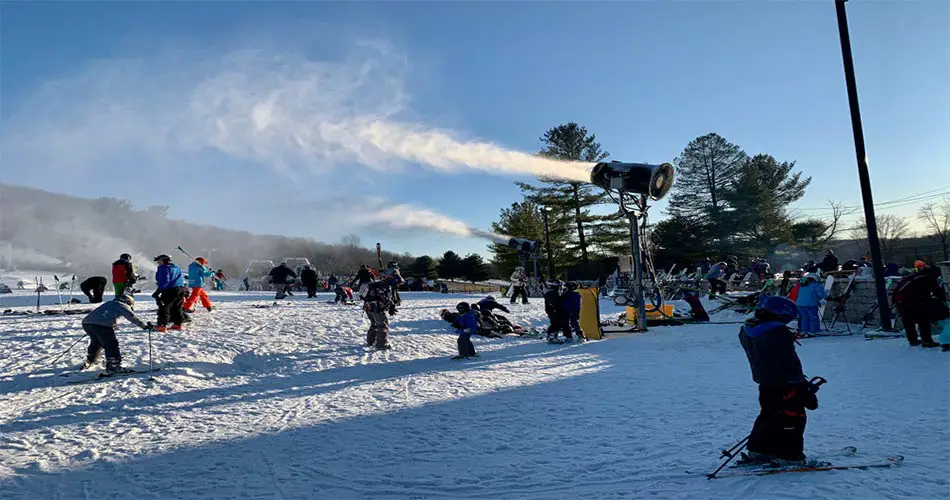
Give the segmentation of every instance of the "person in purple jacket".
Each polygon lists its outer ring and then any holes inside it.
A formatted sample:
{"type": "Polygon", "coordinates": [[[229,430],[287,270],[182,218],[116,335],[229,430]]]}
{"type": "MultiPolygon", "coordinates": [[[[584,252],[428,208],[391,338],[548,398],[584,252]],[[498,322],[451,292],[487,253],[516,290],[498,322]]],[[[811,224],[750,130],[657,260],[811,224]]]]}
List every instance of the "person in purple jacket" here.
{"type": "Polygon", "coordinates": [[[457,332],[459,335],[457,342],[459,354],[451,359],[467,359],[473,357],[478,357],[471,339],[471,335],[478,332],[480,327],[478,316],[478,311],[473,310],[470,304],[466,302],[460,302],[456,307],[459,314],[456,319],[459,326],[457,332]]]}

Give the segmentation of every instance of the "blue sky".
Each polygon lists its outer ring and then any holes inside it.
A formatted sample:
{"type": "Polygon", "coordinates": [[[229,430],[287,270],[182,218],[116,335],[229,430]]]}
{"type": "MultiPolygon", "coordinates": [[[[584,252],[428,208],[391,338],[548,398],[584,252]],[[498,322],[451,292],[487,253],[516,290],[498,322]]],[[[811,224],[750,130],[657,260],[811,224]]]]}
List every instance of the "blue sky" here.
{"type": "MultiPolygon", "coordinates": [[[[616,160],[656,162],[672,160],[693,137],[715,131],[752,153],[766,152],[791,161],[814,180],[800,208],[820,208],[830,199],[857,206],[860,198],[833,1],[804,2],[361,2],[51,3],[3,5],[0,16],[4,181],[84,196],[114,196],[132,199],[139,206],[167,204],[173,217],[259,232],[301,235],[335,243],[345,233],[358,233],[367,244],[380,240],[393,250],[436,255],[446,250],[486,252],[484,240],[356,225],[364,196],[411,204],[487,230],[500,209],[521,198],[512,181],[531,179],[523,174],[504,175],[456,166],[450,172],[393,152],[346,141],[319,127],[325,122],[359,125],[366,116],[416,131],[437,130],[454,139],[484,141],[531,154],[539,149],[538,137],[549,127],[572,120],[587,126],[616,160]],[[274,97],[263,133],[248,116],[274,97]]],[[[891,2],[852,0],[847,5],[876,202],[884,202],[923,192],[950,191],[950,92],[946,91],[950,74],[950,1],[891,2]]],[[[913,216],[919,203],[886,208],[885,213],[913,216]]]]}

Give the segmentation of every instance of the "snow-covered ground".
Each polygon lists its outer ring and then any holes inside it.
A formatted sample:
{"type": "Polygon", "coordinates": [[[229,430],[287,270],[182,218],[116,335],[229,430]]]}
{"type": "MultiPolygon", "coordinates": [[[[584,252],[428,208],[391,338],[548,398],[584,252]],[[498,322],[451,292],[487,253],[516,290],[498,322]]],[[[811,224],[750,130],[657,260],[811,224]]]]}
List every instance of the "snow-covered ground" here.
{"type": "MultiPolygon", "coordinates": [[[[391,352],[369,352],[361,345],[368,322],[358,307],[327,304],[327,294],[314,301],[299,297],[276,308],[253,307],[271,303],[269,294],[212,293],[220,308],[209,314],[200,309],[185,332],[153,335],[154,351],[160,370],[153,381],[142,375],[70,386],[61,374],[82,361],[84,339],[54,366],[49,363],[80,337],[81,316],[0,316],[0,499],[119,499],[578,498],[947,498],[950,491],[950,354],[910,347],[901,340],[865,340],[860,336],[803,340],[799,351],[808,374],[825,376],[830,382],[820,391],[821,408],[809,416],[805,452],[816,455],[848,445],[858,446],[858,456],[837,461],[863,461],[900,453],[908,458],[897,468],[706,480],[701,474],[716,467],[720,450],[747,435],[757,410],[757,394],[733,324],[654,328],[649,332],[579,345],[551,346],[533,338],[475,339],[480,360],[454,362],[455,337],[438,317],[439,309],[452,308],[463,296],[405,293],[403,306],[393,320],[391,352]]],[[[119,336],[127,366],[148,365],[146,333],[127,326],[119,336]]],[[[541,326],[544,316],[539,300],[527,306],[515,305],[510,318],[524,325],[541,326]]],[[[23,293],[1,299],[27,310],[36,296],[23,293]]],[[[137,310],[153,319],[154,305],[144,296],[137,310]]],[[[605,318],[620,311],[603,302],[605,318]]]]}

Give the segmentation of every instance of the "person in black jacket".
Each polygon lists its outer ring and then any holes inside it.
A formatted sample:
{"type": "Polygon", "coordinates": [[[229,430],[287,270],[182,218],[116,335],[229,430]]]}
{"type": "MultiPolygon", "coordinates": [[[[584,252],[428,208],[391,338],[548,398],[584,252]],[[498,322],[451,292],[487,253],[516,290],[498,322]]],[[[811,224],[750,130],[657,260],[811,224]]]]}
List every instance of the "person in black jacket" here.
{"type": "Polygon", "coordinates": [[[83,281],[80,285],[80,289],[84,295],[86,295],[90,303],[99,303],[103,302],[103,298],[104,290],[108,282],[107,278],[103,276],[93,276],[83,281]]]}
{"type": "Polygon", "coordinates": [[[275,301],[283,299],[289,294],[292,294],[291,289],[297,278],[297,274],[287,266],[286,262],[283,262],[270,271],[269,276],[276,289],[275,301]]]}
{"type": "Polygon", "coordinates": [[[572,334],[570,328],[568,316],[560,293],[562,283],[556,280],[552,282],[549,282],[543,295],[545,310],[550,322],[547,332],[547,341],[553,343],[559,342],[557,339],[558,332],[562,333],[565,339],[572,339],[572,334]]]}
{"type": "Polygon", "coordinates": [[[911,346],[921,345],[926,348],[938,347],[932,336],[932,322],[945,319],[950,315],[946,305],[946,294],[938,279],[940,275],[940,269],[928,266],[925,262],[917,260],[914,265],[916,270],[914,274],[904,277],[894,288],[892,293],[893,301],[897,308],[903,323],[908,341],[911,346]],[[918,329],[920,336],[918,340],[918,329]]]}
{"type": "Polygon", "coordinates": [[[838,270],[839,264],[839,260],[831,249],[828,249],[822,262],[817,266],[825,273],[832,272],[838,270]]]}
{"type": "Polygon", "coordinates": [[[300,274],[300,278],[307,290],[308,298],[312,298],[316,296],[318,277],[316,271],[312,269],[310,265],[305,265],[300,274]]]}
{"type": "Polygon", "coordinates": [[[814,386],[805,379],[800,360],[795,350],[796,334],[785,325],[797,317],[798,311],[795,303],[782,296],[763,296],[755,306],[754,318],[747,320],[740,330],[739,339],[750,364],[753,381],[759,385],[760,411],[748,440],[748,458],[753,462],[805,463],[803,436],[807,419],[805,411],[817,409],[818,403],[814,386]]]}
{"type": "Polygon", "coordinates": [[[373,274],[365,264],[361,264],[356,276],[356,277],[351,286],[354,288],[359,289],[363,284],[367,284],[373,282],[373,274]]]}

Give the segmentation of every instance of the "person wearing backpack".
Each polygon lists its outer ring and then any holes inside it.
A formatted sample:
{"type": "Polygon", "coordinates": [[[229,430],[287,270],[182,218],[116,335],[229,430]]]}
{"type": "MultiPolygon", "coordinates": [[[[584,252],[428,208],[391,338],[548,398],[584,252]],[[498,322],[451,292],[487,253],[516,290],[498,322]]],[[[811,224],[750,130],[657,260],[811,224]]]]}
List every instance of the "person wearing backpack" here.
{"type": "Polygon", "coordinates": [[[892,299],[897,308],[903,323],[908,341],[911,346],[920,346],[929,348],[941,346],[932,338],[932,322],[947,319],[950,315],[946,302],[946,294],[939,281],[940,273],[939,269],[929,266],[924,262],[919,260],[914,263],[915,273],[902,278],[895,287],[892,293],[892,299]]]}
{"type": "Polygon", "coordinates": [[[367,332],[366,347],[375,347],[378,351],[392,348],[388,341],[389,329],[389,323],[388,316],[394,307],[391,284],[384,281],[376,281],[363,285],[366,291],[360,295],[364,302],[363,309],[370,321],[370,327],[367,332]]]}
{"type": "Polygon", "coordinates": [[[116,297],[122,295],[126,288],[131,288],[133,284],[137,281],[137,274],[134,266],[132,263],[132,256],[127,253],[123,253],[118,260],[112,264],[112,272],[114,291],[116,297]]]}

